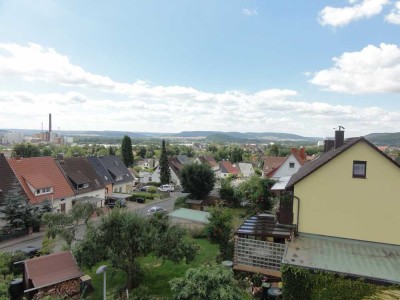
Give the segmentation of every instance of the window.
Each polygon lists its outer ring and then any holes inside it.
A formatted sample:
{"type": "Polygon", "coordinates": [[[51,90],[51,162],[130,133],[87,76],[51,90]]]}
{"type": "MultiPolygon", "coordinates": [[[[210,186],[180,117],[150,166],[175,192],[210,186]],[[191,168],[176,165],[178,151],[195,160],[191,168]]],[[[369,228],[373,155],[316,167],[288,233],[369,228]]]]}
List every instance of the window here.
{"type": "Polygon", "coordinates": [[[366,168],[367,162],[365,161],[353,161],[353,178],[366,178],[366,168]]]}
{"type": "Polygon", "coordinates": [[[295,163],[291,162],[290,164],[289,162],[289,168],[292,169],[295,167],[295,163]]]}

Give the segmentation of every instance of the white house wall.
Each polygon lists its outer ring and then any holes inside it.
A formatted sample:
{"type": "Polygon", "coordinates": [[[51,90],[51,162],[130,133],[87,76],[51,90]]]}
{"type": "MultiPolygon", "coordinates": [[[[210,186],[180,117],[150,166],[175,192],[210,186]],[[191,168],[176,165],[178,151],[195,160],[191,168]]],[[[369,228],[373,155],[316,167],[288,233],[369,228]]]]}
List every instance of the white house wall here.
{"type": "Polygon", "coordinates": [[[300,164],[294,156],[292,153],[284,162],[281,166],[276,172],[273,176],[272,179],[278,179],[285,176],[290,176],[294,174],[298,171],[301,166],[300,164]],[[290,163],[294,163],[294,168],[290,168],[290,163]]]}

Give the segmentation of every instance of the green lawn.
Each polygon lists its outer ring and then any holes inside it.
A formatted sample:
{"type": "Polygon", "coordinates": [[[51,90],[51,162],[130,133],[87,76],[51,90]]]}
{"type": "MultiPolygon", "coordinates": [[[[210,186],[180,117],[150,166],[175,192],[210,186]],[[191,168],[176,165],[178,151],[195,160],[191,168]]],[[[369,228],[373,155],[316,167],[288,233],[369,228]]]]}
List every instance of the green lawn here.
{"type": "Polygon", "coordinates": [[[242,218],[242,215],[245,214],[246,210],[245,208],[225,208],[232,214],[233,218],[233,229],[236,230],[240,227],[247,218],[242,218]]]}
{"type": "MultiPolygon", "coordinates": [[[[168,261],[163,262],[155,257],[151,256],[139,258],[140,263],[145,272],[145,276],[143,284],[148,287],[153,295],[162,299],[171,299],[171,293],[168,281],[174,278],[181,277],[183,276],[188,268],[195,267],[205,263],[213,263],[218,253],[218,246],[210,243],[205,239],[194,239],[199,244],[200,248],[199,252],[195,260],[191,264],[187,265],[183,263],[176,264],[168,261]]],[[[96,275],[95,273],[98,267],[103,264],[107,264],[107,262],[103,262],[98,264],[91,269],[84,269],[84,272],[92,277],[92,283],[95,289],[91,295],[90,299],[101,299],[102,295],[103,279],[103,275],[96,275]]],[[[120,271],[115,272],[107,271],[107,290],[119,288],[125,284],[125,274],[120,271]]]]}

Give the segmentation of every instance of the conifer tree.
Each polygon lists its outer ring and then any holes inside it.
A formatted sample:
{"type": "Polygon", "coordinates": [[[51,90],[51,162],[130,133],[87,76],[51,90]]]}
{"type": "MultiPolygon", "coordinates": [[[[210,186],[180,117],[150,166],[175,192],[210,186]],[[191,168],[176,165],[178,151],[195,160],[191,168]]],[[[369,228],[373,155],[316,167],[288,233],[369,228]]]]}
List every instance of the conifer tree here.
{"type": "Polygon", "coordinates": [[[159,164],[160,168],[160,178],[161,184],[169,184],[171,176],[169,166],[167,153],[165,144],[165,140],[162,141],[162,146],[160,160],[159,164]]]}
{"type": "Polygon", "coordinates": [[[121,148],[121,153],[122,159],[124,163],[127,167],[131,167],[133,164],[134,160],[133,155],[131,138],[130,137],[125,135],[123,138],[121,148]]]}

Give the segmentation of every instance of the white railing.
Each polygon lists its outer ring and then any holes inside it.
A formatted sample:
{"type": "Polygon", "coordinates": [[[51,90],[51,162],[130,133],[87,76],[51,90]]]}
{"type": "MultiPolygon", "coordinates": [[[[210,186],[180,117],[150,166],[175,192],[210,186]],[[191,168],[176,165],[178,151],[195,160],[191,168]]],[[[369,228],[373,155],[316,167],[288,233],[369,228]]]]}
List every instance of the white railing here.
{"type": "Polygon", "coordinates": [[[285,252],[286,246],[285,244],[257,240],[237,237],[235,239],[235,243],[234,264],[238,264],[247,266],[260,268],[269,270],[280,271],[281,262],[285,252]]]}

